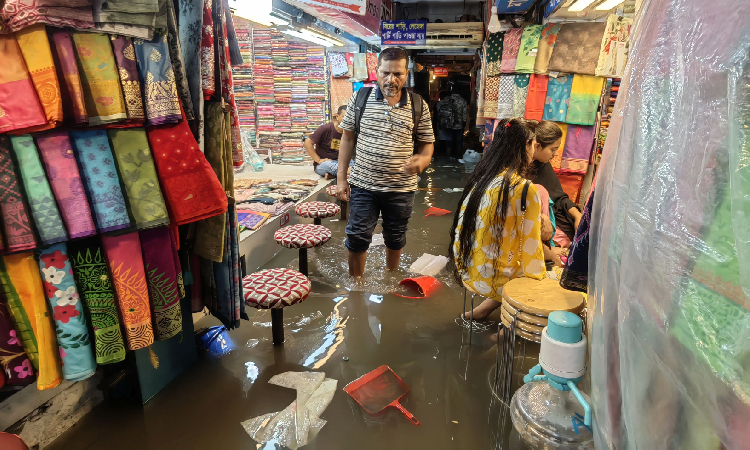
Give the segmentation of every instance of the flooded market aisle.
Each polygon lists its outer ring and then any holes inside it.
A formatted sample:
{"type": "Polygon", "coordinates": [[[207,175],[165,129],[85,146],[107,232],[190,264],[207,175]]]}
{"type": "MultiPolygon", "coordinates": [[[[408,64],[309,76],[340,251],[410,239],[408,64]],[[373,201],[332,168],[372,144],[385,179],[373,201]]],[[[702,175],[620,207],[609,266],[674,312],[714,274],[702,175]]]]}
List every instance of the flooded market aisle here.
{"type": "MultiPolygon", "coordinates": [[[[347,275],[344,221],[323,221],[334,233],[330,243],[309,253],[313,294],[304,302],[284,309],[286,345],[274,348],[271,343],[271,312],[248,309],[251,319],[229,334],[237,349],[220,357],[206,354],[143,407],[101,404],[54,442],[49,449],[67,449],[278,448],[272,444],[257,445],[239,423],[257,416],[282,410],[296,398],[296,391],[268,384],[270,377],[288,371],[320,371],[339,382],[334,398],[322,416],[327,422],[308,449],[439,449],[496,448],[502,432],[497,425],[498,406],[492,400],[490,381],[494,372],[496,353],[491,337],[497,325],[473,335],[473,345],[468,347],[468,332],[456,321],[462,309],[463,293],[444,271],[438,276],[444,287],[429,299],[406,299],[393,294],[400,280],[409,276],[408,268],[421,254],[447,255],[452,215],[422,217],[425,209],[432,206],[454,211],[461,193],[442,190],[463,187],[468,176],[465,166],[437,159],[422,176],[399,273],[385,273],[385,247],[370,249],[365,278],[361,283],[353,284],[347,275]],[[368,416],[342,389],[348,383],[384,364],[390,366],[412,390],[402,403],[423,425],[415,427],[393,407],[380,417],[368,416]]],[[[297,267],[297,251],[283,249],[265,268],[297,267]]],[[[213,317],[205,317],[196,324],[196,329],[219,324],[213,317]]]]}

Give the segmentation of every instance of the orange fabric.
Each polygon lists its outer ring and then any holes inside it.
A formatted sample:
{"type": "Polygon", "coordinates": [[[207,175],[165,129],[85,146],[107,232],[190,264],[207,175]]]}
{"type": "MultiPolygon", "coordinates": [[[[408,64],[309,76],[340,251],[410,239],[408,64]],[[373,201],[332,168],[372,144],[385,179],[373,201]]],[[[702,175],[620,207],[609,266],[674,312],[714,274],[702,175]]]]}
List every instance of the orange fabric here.
{"type": "Polygon", "coordinates": [[[545,75],[532,74],[530,79],[526,101],[525,113],[524,117],[527,119],[543,120],[544,105],[545,103],[549,77],[545,75]]]}
{"type": "Polygon", "coordinates": [[[550,162],[555,172],[560,172],[563,153],[566,140],[567,134],[568,125],[564,123],[560,123],[556,122],[563,134],[561,140],[561,144],[553,159],[550,162]]]}
{"type": "Polygon", "coordinates": [[[6,133],[12,131],[46,123],[44,112],[37,97],[18,44],[13,34],[5,35],[0,34],[0,133],[6,133]]]}
{"type": "Polygon", "coordinates": [[[37,24],[17,32],[16,37],[25,62],[46,117],[47,124],[23,130],[23,133],[46,130],[57,126],[63,121],[63,108],[60,88],[48,37],[44,24],[37,24]]]}

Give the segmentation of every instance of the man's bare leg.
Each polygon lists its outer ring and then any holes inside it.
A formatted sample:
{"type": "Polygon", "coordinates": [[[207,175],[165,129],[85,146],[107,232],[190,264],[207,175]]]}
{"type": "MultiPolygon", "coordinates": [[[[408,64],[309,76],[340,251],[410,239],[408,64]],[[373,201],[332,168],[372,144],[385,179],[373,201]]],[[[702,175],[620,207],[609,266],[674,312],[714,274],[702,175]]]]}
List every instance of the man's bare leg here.
{"type": "Polygon", "coordinates": [[[386,252],[386,256],[387,270],[392,271],[396,271],[399,267],[402,250],[393,250],[387,247],[386,252]]]}
{"type": "Polygon", "coordinates": [[[355,277],[362,277],[364,273],[366,262],[367,256],[367,252],[355,253],[351,251],[348,251],[348,260],[349,272],[350,276],[355,277]]]}

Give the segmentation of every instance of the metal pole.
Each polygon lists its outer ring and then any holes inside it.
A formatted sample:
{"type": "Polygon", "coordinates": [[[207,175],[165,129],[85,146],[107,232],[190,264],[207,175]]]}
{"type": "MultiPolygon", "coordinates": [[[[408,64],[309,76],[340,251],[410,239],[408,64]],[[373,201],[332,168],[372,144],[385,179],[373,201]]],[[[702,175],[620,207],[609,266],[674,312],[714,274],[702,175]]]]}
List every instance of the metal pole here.
{"type": "Polygon", "coordinates": [[[272,333],[273,345],[283,345],[285,339],[284,338],[283,312],[283,308],[275,308],[271,310],[272,322],[272,333]]]}
{"type": "Polygon", "coordinates": [[[299,270],[303,275],[308,276],[308,268],[307,249],[305,248],[300,248],[299,251],[299,270]]]}

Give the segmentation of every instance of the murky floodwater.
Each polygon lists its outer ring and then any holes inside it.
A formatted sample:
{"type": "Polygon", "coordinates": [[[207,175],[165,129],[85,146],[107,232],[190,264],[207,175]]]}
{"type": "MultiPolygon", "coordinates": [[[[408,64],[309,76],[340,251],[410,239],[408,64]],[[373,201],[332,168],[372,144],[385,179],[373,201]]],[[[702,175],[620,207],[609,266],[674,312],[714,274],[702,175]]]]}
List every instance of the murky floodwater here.
{"type": "MultiPolygon", "coordinates": [[[[274,348],[271,344],[270,311],[259,311],[230,335],[238,349],[218,358],[207,354],[143,407],[102,404],[48,448],[57,449],[138,449],[207,448],[215,449],[276,448],[271,444],[260,447],[244,432],[239,423],[259,415],[282,410],[295,399],[296,391],[267,384],[271,376],[288,371],[324,371],[327,377],[338,380],[338,390],[322,418],[328,421],[309,449],[474,449],[499,448],[511,425],[500,426],[497,420],[502,409],[492,396],[496,352],[491,336],[496,330],[496,322],[477,327],[469,348],[467,328],[457,318],[462,310],[463,293],[445,272],[438,276],[444,287],[428,299],[408,299],[392,295],[400,280],[410,275],[406,269],[423,253],[446,256],[452,215],[422,218],[424,209],[433,206],[454,211],[461,192],[444,192],[443,188],[462,188],[467,175],[464,165],[437,162],[422,176],[399,273],[386,273],[384,246],[369,251],[365,280],[355,283],[347,275],[344,222],[323,222],[333,231],[333,238],[325,247],[309,252],[313,291],[307,301],[284,310],[286,345],[274,348]],[[412,390],[402,404],[422,422],[420,428],[413,425],[396,409],[378,417],[369,416],[341,390],[345,385],[383,364],[389,365],[412,390]]],[[[296,251],[284,250],[265,267],[296,267],[296,251]]],[[[209,317],[196,324],[196,328],[213,325],[216,319],[209,317]]],[[[531,345],[526,355],[536,352],[531,345]]]]}

